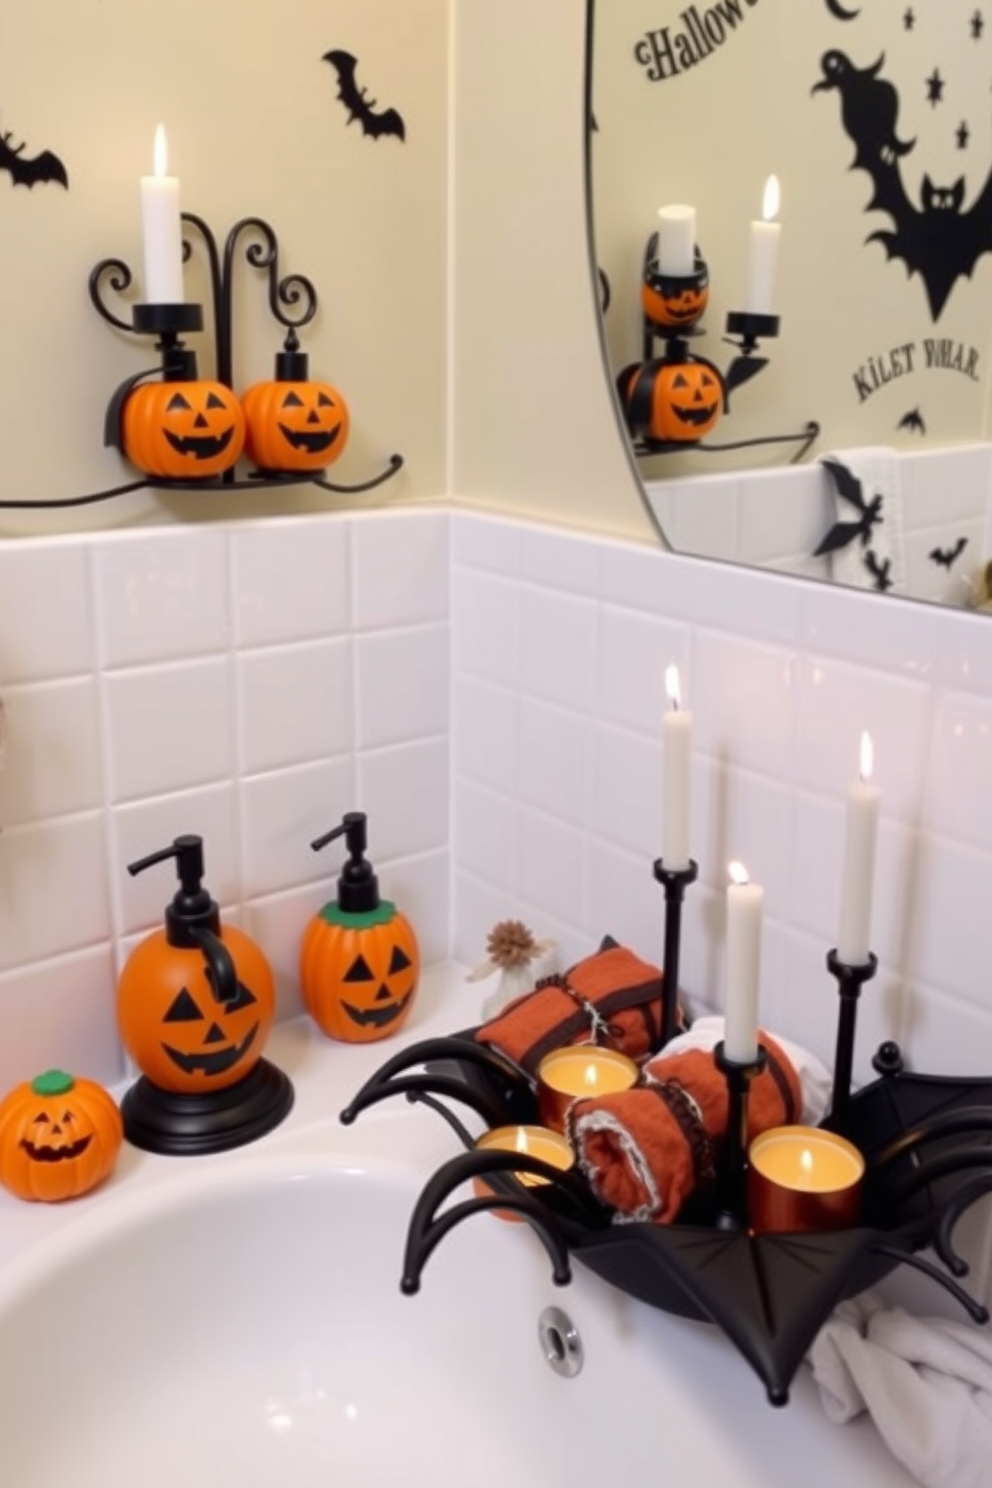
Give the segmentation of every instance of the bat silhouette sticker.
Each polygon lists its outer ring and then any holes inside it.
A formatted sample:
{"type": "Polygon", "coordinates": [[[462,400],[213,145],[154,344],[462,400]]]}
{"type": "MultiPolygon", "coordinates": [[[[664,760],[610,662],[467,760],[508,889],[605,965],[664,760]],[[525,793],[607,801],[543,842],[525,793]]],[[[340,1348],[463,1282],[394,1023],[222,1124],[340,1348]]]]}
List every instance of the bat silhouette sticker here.
{"type": "Polygon", "coordinates": [[[841,124],[856,148],[851,168],[866,171],[874,186],[866,211],[885,211],[894,226],[871,233],[868,242],[881,242],[889,259],[904,262],[908,275],[921,275],[933,321],[937,322],[959,278],[970,277],[980,257],[992,251],[992,169],[971,205],[965,210],[966,181],[963,176],[949,186],[939,186],[924,172],[919,187],[919,205],[910,195],[903,180],[902,161],[915,148],[916,140],[903,140],[898,135],[899,95],[893,84],[881,75],[884,56],[871,66],[859,69],[843,51],[830,50],[821,57],[822,76],[811,91],[837,91],[841,101],[841,124]]]}
{"type": "Polygon", "coordinates": [[[852,471],[840,461],[824,459],[820,462],[831,473],[838,495],[852,506],[857,514],[854,520],[836,522],[821,541],[815,551],[813,556],[822,556],[846,547],[851,542],[859,539],[863,548],[868,548],[874,526],[883,522],[883,495],[877,492],[869,501],[865,500],[862,483],[852,471]]]}
{"type": "Polygon", "coordinates": [[[55,182],[68,189],[68,176],[65,166],[58,156],[47,149],[34,156],[24,154],[26,147],[24,142],[15,146],[10,131],[5,131],[0,134],[0,169],[8,172],[14,185],[23,185],[30,188],[36,185],[55,182]]]}
{"type": "Polygon", "coordinates": [[[349,114],[348,124],[358,119],[361,125],[362,133],[375,139],[392,136],[405,142],[405,124],[401,115],[395,108],[377,109],[376,100],[368,98],[365,89],[359,86],[356,75],[358,63],[353,54],[343,50],[332,50],[324,54],[323,59],[333,67],[337,75],[338,85],[338,97],[349,114]]]}
{"type": "Polygon", "coordinates": [[[897,429],[917,432],[924,437],[927,431],[924,419],[920,409],[918,406],[903,415],[897,424],[897,429]]]}
{"type": "Polygon", "coordinates": [[[929,556],[934,563],[949,570],[957,559],[964,551],[968,544],[968,538],[961,536],[952,547],[946,548],[936,547],[930,551],[929,556]]]}

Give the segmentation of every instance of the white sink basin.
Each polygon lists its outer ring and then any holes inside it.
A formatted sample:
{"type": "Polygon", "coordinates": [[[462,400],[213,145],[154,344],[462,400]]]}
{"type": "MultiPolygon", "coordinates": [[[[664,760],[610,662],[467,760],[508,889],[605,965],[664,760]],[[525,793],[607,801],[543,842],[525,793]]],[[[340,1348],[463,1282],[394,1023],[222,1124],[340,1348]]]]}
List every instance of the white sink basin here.
{"type": "Polygon", "coordinates": [[[777,1412],[766,1404],[762,1386],[716,1330],[664,1316],[619,1295],[580,1268],[569,1288],[553,1287],[547,1255],[528,1229],[481,1215],[456,1229],[427,1264],[419,1296],[406,1299],[398,1289],[407,1219],[427,1172],[406,1161],[314,1155],[306,1148],[182,1162],[153,1186],[119,1191],[0,1274],[0,1478],[5,1488],[301,1488],[597,1488],[669,1483],[684,1488],[794,1488],[835,1488],[838,1481],[888,1488],[910,1484],[869,1426],[836,1429],[825,1421],[808,1378],[796,1379],[791,1406],[777,1412]],[[586,1363],[578,1377],[563,1380],[547,1364],[536,1333],[539,1313],[550,1304],[566,1308],[582,1336],[586,1363]]]}

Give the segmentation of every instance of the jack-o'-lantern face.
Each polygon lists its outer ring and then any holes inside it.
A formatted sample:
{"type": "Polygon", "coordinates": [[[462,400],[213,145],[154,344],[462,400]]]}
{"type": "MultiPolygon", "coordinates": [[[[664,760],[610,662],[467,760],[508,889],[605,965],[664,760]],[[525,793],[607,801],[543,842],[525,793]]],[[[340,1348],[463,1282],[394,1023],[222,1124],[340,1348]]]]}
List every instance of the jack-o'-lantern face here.
{"type": "Polygon", "coordinates": [[[714,429],[723,413],[724,389],[721,377],[715,369],[702,362],[663,363],[658,369],[653,387],[650,435],[655,439],[676,442],[695,442],[714,429]]]}
{"type": "Polygon", "coordinates": [[[245,392],[242,401],[247,426],[246,453],[262,470],[275,472],[318,471],[332,463],[343,451],[349,433],[349,415],[347,405],[339,392],[328,384],[309,380],[286,381],[277,380],[256,384],[245,392]]]}
{"type": "Polygon", "coordinates": [[[101,1181],[113,1166],[123,1135],[120,1114],[111,1096],[94,1082],[74,1078],[61,1070],[52,1070],[14,1089],[0,1103],[0,1182],[20,1198],[57,1201],[84,1193],[101,1181]]]}
{"type": "Polygon", "coordinates": [[[123,449],[132,463],[147,474],[164,479],[195,480],[219,474],[235,465],[244,441],[244,419],[239,402],[229,388],[212,380],[147,383],[133,389],[124,405],[122,420],[123,449]]]}
{"type": "Polygon", "coordinates": [[[642,286],[641,297],[642,308],[649,321],[666,328],[687,330],[696,324],[704,313],[708,302],[708,282],[705,276],[695,276],[702,282],[680,281],[668,281],[657,278],[646,279],[642,286]]]}
{"type": "Polygon", "coordinates": [[[248,1076],[260,1057],[274,1016],[274,987],[271,970],[259,947],[241,932],[225,924],[220,936],[234,963],[236,982],[233,996],[222,1002],[215,994],[210,967],[200,949],[172,947],[162,931],[144,939],[131,954],[118,983],[117,1013],[121,1036],[133,1060],[153,1084],[166,1091],[200,1093],[223,1089],[248,1076]]]}
{"type": "Polygon", "coordinates": [[[408,1016],[418,980],[420,960],[415,934],[406,918],[394,910],[386,922],[357,929],[335,921],[333,907],[327,907],[309,923],[301,950],[300,979],[308,1009],[325,1034],[350,1042],[374,1041],[397,1031],[408,1016]]]}

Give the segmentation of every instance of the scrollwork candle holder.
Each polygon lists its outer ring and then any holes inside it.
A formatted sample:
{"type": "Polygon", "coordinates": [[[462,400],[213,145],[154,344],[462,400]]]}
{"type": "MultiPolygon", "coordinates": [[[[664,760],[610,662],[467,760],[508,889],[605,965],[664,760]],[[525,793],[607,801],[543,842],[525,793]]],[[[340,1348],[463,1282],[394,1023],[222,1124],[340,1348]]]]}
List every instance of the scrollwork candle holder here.
{"type": "Polygon", "coordinates": [[[739,351],[724,374],[713,361],[689,350],[689,340],[704,335],[699,324],[709,302],[709,267],[696,247],[692,272],[684,276],[663,272],[659,257],[659,235],[655,231],[648,239],[644,256],[640,300],[642,315],[642,360],[623,367],[616,381],[618,397],[637,454],[647,456],[694,449],[720,451],[777,443],[797,443],[796,462],[804,456],[821,430],[818,422],[810,420],[803,431],[718,445],[703,442],[730,409],[730,395],[768,365],[767,357],[757,355],[760,340],[778,337],[780,326],[779,316],[736,311],[728,314],[725,339],[739,351]],[[663,342],[662,356],[656,355],[656,341],[663,342]]]}
{"type": "Polygon", "coordinates": [[[867,962],[859,966],[848,965],[840,960],[835,948],[827,953],[826,962],[828,969],[838,983],[839,1007],[830,1113],[825,1124],[837,1129],[843,1125],[848,1115],[851,1093],[851,1085],[858,1002],[862,987],[875,976],[878,962],[872,953],[867,962]]]}
{"type": "Polygon", "coordinates": [[[687,867],[679,869],[666,868],[663,859],[657,859],[653,866],[654,877],[663,886],[665,898],[661,1047],[667,1044],[677,1033],[679,1026],[679,1007],[678,1003],[682,905],[686,889],[698,878],[698,865],[691,859],[687,867]]]}

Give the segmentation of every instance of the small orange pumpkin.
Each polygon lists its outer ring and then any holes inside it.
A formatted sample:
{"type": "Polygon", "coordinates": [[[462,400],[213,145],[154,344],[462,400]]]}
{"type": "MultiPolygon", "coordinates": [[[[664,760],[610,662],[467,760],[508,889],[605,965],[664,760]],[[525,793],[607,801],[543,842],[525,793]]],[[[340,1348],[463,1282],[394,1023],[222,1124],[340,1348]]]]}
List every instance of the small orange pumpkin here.
{"type": "Polygon", "coordinates": [[[309,358],[302,350],[292,328],[276,360],[274,380],[253,384],[241,397],[246,421],[246,452],[260,470],[277,474],[323,470],[340,456],[346,446],[350,424],[349,410],[343,396],[330,384],[309,380],[309,358]]]}
{"type": "Polygon", "coordinates": [[[722,375],[713,364],[685,353],[679,357],[636,364],[624,370],[619,380],[619,387],[629,426],[634,436],[665,443],[696,443],[717,426],[724,410],[726,391],[722,375]]]}
{"type": "Polygon", "coordinates": [[[0,1182],[20,1199],[55,1202],[78,1197],[92,1189],[110,1174],[123,1140],[123,1123],[118,1107],[107,1091],[95,1082],[52,1069],[10,1091],[0,1103],[0,1182]]]}
{"type": "Polygon", "coordinates": [[[200,948],[183,948],[170,943],[165,929],[150,934],[132,950],[118,983],[117,1016],[121,1037],[131,1057],[153,1084],[166,1091],[200,1093],[224,1089],[248,1075],[261,1056],[275,1013],[274,983],[269,963],[255,942],[236,928],[224,924],[218,937],[231,956],[237,977],[237,996],[226,1002],[218,999],[209,976],[209,964],[200,948]]]}
{"type": "Polygon", "coordinates": [[[381,1039],[397,1031],[408,1018],[419,975],[420,958],[417,940],[411,924],[390,901],[382,899],[374,909],[360,914],[342,910],[337,903],[328,903],[309,923],[301,946],[300,979],[306,1006],[321,1030],[330,1037],[347,1042],[367,1042],[381,1039]]]}
{"type": "Polygon", "coordinates": [[[692,280],[665,280],[659,276],[644,280],[641,290],[641,302],[644,313],[653,324],[669,329],[685,331],[695,325],[701,318],[707,307],[709,294],[707,277],[694,275],[692,280]],[[701,285],[693,282],[702,277],[701,285]]]}
{"type": "Polygon", "coordinates": [[[139,383],[127,395],[121,415],[121,445],[129,461],[146,474],[159,479],[196,480],[211,478],[233,467],[241,454],[245,436],[245,421],[241,405],[231,389],[216,380],[200,379],[139,383]]]}

